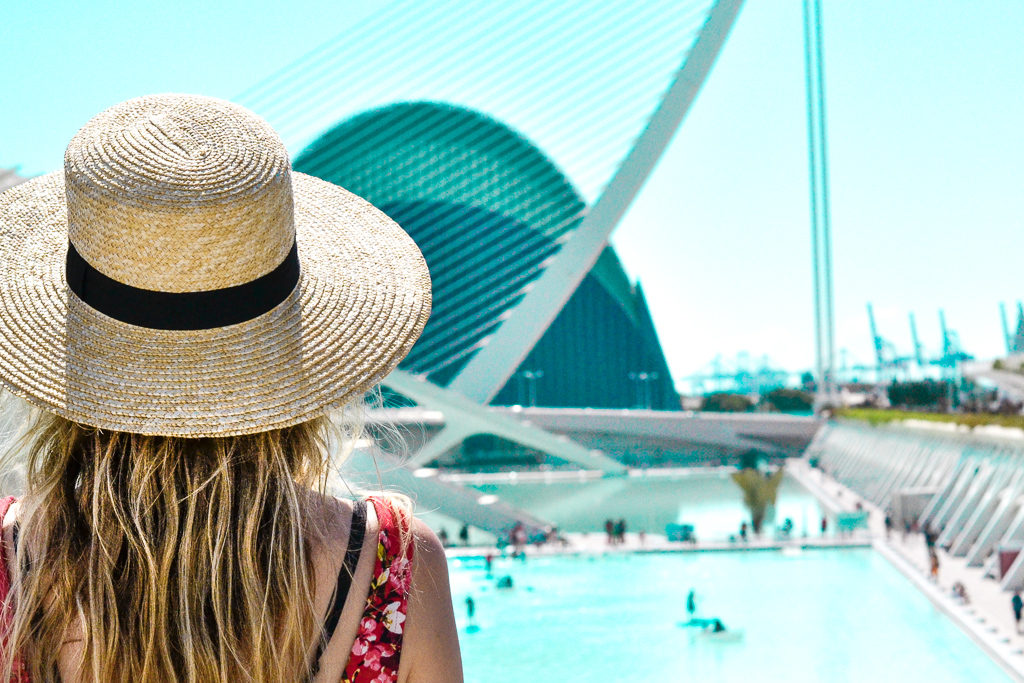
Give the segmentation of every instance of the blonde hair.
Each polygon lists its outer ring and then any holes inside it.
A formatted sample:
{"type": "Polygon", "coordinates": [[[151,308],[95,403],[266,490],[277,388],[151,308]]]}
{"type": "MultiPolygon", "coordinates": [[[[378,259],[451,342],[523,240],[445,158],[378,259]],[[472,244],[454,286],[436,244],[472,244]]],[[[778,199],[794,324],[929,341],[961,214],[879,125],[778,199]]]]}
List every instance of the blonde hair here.
{"type": "Polygon", "coordinates": [[[13,587],[13,625],[3,655],[0,680],[8,680],[16,652],[23,658],[35,682],[58,681],[60,648],[71,639],[82,639],[81,678],[92,681],[280,682],[309,679],[319,626],[313,611],[314,582],[310,543],[324,532],[323,521],[308,517],[309,496],[323,496],[330,462],[327,417],[286,428],[246,436],[203,438],[149,436],[91,428],[42,412],[31,429],[25,476],[28,494],[22,499],[18,578],[13,587]]]}

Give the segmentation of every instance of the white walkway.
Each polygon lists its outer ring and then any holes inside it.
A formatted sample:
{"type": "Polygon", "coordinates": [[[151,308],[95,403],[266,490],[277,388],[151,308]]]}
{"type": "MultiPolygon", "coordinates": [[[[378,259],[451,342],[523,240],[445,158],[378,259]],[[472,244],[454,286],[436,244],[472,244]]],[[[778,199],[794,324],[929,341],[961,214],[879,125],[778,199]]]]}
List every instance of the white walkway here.
{"type": "Polygon", "coordinates": [[[1001,590],[997,581],[983,577],[983,568],[967,568],[965,559],[951,556],[939,549],[940,569],[938,584],[930,580],[928,556],[922,533],[904,535],[896,531],[886,539],[883,511],[819,470],[811,468],[805,460],[793,459],[786,464],[788,473],[803,484],[831,511],[852,511],[858,501],[870,513],[869,524],[874,547],[921,590],[938,608],[944,612],[1016,680],[1024,683],[1024,636],[1016,633],[1010,601],[1013,594],[1001,590]],[[965,586],[970,602],[965,605],[953,598],[952,587],[958,581],[965,586]]]}

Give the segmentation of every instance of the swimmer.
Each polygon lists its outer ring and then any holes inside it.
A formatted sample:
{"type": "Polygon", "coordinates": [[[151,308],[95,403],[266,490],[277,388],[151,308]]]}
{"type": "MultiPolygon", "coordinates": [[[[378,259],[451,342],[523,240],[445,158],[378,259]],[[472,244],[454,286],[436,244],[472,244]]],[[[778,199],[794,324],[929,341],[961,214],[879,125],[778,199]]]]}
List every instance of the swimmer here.
{"type": "Polygon", "coordinates": [[[700,636],[718,642],[738,642],[744,639],[744,629],[727,628],[724,623],[720,618],[694,618],[686,622],[680,622],[677,626],[684,627],[692,627],[700,629],[696,634],[700,636]]]}
{"type": "Polygon", "coordinates": [[[720,618],[691,618],[688,622],[680,623],[680,626],[688,626],[702,628],[708,633],[721,633],[727,630],[724,624],[720,618]]]}

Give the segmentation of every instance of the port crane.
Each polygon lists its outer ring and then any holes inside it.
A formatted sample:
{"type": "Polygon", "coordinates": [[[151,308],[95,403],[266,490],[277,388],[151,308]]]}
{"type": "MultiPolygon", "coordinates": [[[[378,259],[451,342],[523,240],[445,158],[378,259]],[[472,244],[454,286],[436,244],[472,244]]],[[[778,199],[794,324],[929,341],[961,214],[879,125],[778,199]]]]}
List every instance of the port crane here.
{"type": "Polygon", "coordinates": [[[894,344],[882,337],[878,330],[873,310],[872,303],[867,303],[867,310],[869,322],[875,353],[877,370],[879,381],[884,382],[891,381],[898,373],[906,371],[911,358],[899,355],[894,344]]]}
{"type": "Polygon", "coordinates": [[[1000,303],[1000,309],[1003,335],[1007,354],[1024,353],[1024,303],[1017,302],[1017,324],[1014,332],[1011,334],[1009,326],[1005,304],[1000,303]]]}

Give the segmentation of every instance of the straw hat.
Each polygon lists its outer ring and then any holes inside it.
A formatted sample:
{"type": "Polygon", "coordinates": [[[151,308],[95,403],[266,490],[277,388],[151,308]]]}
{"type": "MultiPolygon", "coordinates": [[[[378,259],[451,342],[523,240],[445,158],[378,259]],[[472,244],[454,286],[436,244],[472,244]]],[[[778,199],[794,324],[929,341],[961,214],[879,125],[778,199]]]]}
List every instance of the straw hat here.
{"type": "Polygon", "coordinates": [[[191,437],[247,434],[295,424],[354,399],[389,373],[408,352],[422,330],[430,313],[430,279],[419,249],[401,228],[369,203],[339,187],[291,170],[286,149],[268,124],[244,108],[222,100],[186,95],[159,95],[130,100],[97,115],[70,141],[63,171],[37,177],[0,195],[0,379],[10,390],[37,405],[72,420],[105,429],[191,437]]]}

